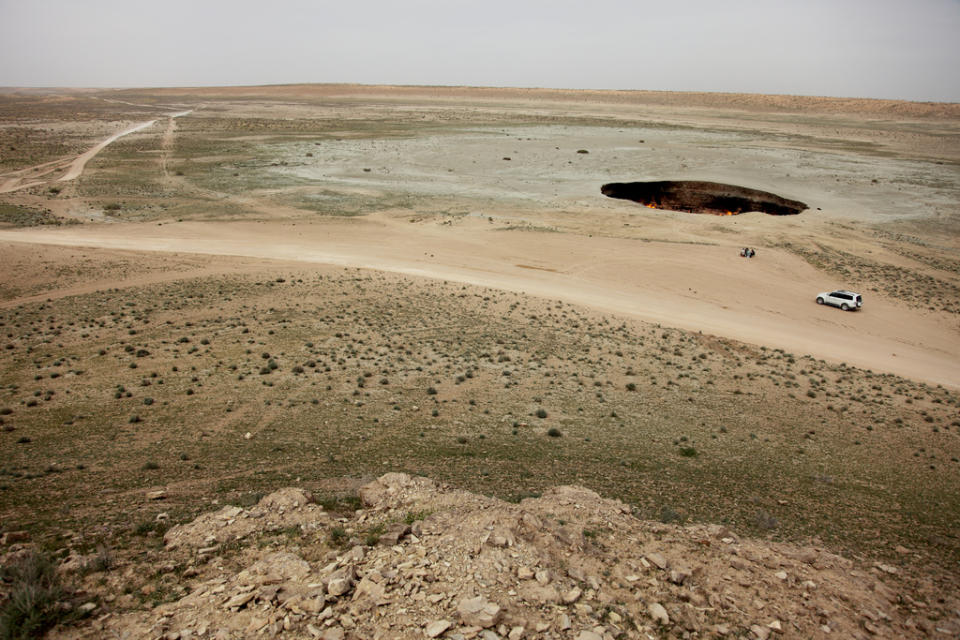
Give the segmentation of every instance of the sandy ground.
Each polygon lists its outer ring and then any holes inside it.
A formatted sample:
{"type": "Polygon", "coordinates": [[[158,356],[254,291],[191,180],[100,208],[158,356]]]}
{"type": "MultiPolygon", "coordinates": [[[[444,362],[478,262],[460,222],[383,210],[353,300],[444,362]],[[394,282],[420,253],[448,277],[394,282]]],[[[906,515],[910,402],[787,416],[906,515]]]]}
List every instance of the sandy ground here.
{"type": "MultiPolygon", "coordinates": [[[[915,307],[886,296],[868,294],[861,313],[845,313],[813,304],[817,292],[845,287],[845,278],[816,269],[794,254],[776,247],[792,241],[814,248],[841,237],[859,256],[878,252],[871,225],[932,220],[950,230],[957,205],[958,110],[952,105],[728,95],[387,88],[328,86],[191,91],[188,100],[238,100],[196,113],[157,106],[157,117],[169,117],[168,127],[146,127],[154,121],[123,130],[75,159],[63,180],[79,177],[91,156],[122,135],[136,140],[139,154],[158,153],[157,171],[166,189],[247,212],[246,219],[81,226],[0,231],[0,241],[233,256],[355,266],[478,284],[573,302],[674,327],[696,330],[952,387],[960,387],[960,326],[955,315],[915,307]],[[810,210],[790,219],[752,213],[729,220],[640,210],[636,205],[599,197],[599,185],[608,181],[668,178],[717,180],[764,189],[809,203],[810,210]],[[343,122],[345,136],[317,141],[309,136],[251,147],[258,155],[240,162],[205,165],[201,180],[170,175],[184,135],[173,119],[223,117],[269,118],[283,124],[326,117],[343,122]],[[410,119],[427,123],[414,134],[352,137],[350,121],[366,122],[385,113],[408,128],[410,119]],[[362,218],[318,217],[307,212],[359,201],[384,202],[362,218]],[[263,188],[232,188],[229,183],[255,163],[263,188]],[[739,246],[758,245],[759,257],[746,261],[738,257],[739,246]],[[437,129],[438,123],[459,119],[472,123],[437,129]],[[445,208],[457,215],[438,219],[435,214],[445,208]],[[296,102],[306,98],[332,101],[319,104],[296,102]]],[[[960,243],[954,230],[936,237],[946,255],[954,255],[960,243]]],[[[119,95],[114,102],[143,107],[141,97],[119,95]]],[[[58,211],[70,215],[75,205],[57,201],[58,211]]],[[[154,92],[165,99],[176,99],[177,90],[154,92]]],[[[23,189],[19,174],[4,184],[23,189]]]]}
{"type": "MultiPolygon", "coordinates": [[[[785,600],[824,624],[824,609],[849,609],[850,628],[884,637],[932,636],[957,611],[946,594],[957,593],[960,431],[960,105],[742,95],[339,86],[0,93],[0,191],[0,266],[0,323],[4,328],[0,423],[0,553],[20,553],[23,536],[73,563],[77,554],[115,550],[115,569],[78,576],[79,596],[103,607],[72,633],[101,638],[122,612],[153,616],[198,584],[181,566],[221,574],[241,550],[226,544],[218,559],[166,563],[157,553],[158,534],[213,507],[255,504],[259,494],[300,484],[365,522],[348,545],[361,544],[371,521],[350,498],[362,479],[401,469],[512,502],[572,482],[627,501],[635,516],[653,521],[722,523],[740,535],[785,539],[863,561],[863,572],[844,571],[849,586],[880,593],[865,576],[892,581],[888,613],[875,614],[846,588],[835,598],[818,577],[823,608],[777,575],[785,600]],[[602,183],[660,179],[717,181],[766,190],[810,205],[798,216],[716,216],[654,210],[601,196],[602,183]],[[865,309],[853,314],[815,304],[816,293],[840,288],[862,291],[865,309]],[[870,629],[893,619],[903,621],[891,634],[870,629]],[[743,245],[757,249],[756,259],[739,258],[743,245]]],[[[756,544],[758,575],[734,578],[757,609],[771,614],[768,544],[756,544]]],[[[626,538],[591,522],[591,553],[626,538]]],[[[287,527],[275,534],[298,548],[308,540],[287,527]]],[[[726,551],[715,570],[730,587],[726,551]]],[[[273,538],[259,538],[244,554],[259,554],[273,538]]]]}
{"type": "Polygon", "coordinates": [[[25,230],[0,232],[1,240],[122,249],[239,256],[335,264],[412,274],[509,290],[567,301],[670,326],[700,331],[938,384],[960,387],[960,334],[955,320],[891,304],[881,299],[871,300],[860,313],[847,313],[813,304],[814,294],[831,286],[824,276],[798,257],[773,248],[750,260],[740,259],[734,246],[677,246],[673,244],[528,231],[497,231],[481,220],[469,220],[452,227],[412,224],[383,218],[328,225],[189,222],[159,226],[119,225],[50,230],[25,230]]]}

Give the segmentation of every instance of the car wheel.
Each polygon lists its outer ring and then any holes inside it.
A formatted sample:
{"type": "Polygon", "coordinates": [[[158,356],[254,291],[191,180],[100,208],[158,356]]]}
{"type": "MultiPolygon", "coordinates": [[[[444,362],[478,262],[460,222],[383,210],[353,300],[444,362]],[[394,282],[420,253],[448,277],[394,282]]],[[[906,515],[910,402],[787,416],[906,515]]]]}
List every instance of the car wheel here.
{"type": "Polygon", "coordinates": [[[840,307],[841,309],[842,310],[847,311],[849,310],[849,306],[845,303],[842,303],[840,307]]]}
{"type": "Polygon", "coordinates": [[[821,297],[817,297],[816,302],[817,304],[822,305],[824,304],[824,299],[821,297]]]}

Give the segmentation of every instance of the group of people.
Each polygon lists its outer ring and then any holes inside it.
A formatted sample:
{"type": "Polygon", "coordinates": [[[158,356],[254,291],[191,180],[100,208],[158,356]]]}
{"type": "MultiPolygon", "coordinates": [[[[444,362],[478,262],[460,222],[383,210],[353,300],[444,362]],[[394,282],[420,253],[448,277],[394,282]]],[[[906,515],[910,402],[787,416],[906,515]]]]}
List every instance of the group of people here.
{"type": "Polygon", "coordinates": [[[756,250],[748,247],[743,247],[740,252],[740,256],[750,258],[754,257],[756,254],[756,250]]]}

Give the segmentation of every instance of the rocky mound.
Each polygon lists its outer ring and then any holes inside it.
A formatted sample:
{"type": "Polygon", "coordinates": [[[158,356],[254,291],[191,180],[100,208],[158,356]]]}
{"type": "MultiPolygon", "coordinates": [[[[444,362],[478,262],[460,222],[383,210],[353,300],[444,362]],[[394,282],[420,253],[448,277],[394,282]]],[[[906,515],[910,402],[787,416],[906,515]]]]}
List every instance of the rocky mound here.
{"type": "Polygon", "coordinates": [[[162,638],[172,640],[199,638],[434,638],[465,639],[575,638],[581,640],[671,637],[698,638],[859,638],[946,637],[960,633],[960,602],[955,594],[942,594],[931,606],[898,590],[898,568],[881,564],[867,568],[821,549],[743,539],[721,526],[674,526],[637,520],[626,505],[579,487],[557,487],[542,497],[513,504],[440,486],[428,480],[390,472],[359,490],[365,507],[348,519],[330,516],[301,489],[286,489],[266,497],[250,510],[228,507],[167,531],[163,556],[181,567],[189,595],[146,611],[97,611],[84,626],[60,630],[59,637],[162,638]],[[257,534],[279,530],[287,531],[286,544],[257,545],[257,534]],[[228,569],[220,556],[227,544],[239,549],[239,570],[228,569]]]}

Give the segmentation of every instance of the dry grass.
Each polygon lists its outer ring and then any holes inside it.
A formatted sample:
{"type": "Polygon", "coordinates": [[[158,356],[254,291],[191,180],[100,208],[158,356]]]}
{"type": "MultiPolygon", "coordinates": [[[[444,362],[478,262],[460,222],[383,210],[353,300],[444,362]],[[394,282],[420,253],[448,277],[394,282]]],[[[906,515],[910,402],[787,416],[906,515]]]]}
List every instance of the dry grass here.
{"type": "MultiPolygon", "coordinates": [[[[67,530],[122,546],[137,542],[131,523],[151,522],[159,511],[186,518],[214,498],[231,501],[294,482],[321,489],[329,478],[365,478],[393,469],[425,475],[513,500],[561,483],[579,483],[630,502],[642,517],[722,522],[749,533],[792,539],[820,538],[837,547],[883,556],[893,542],[924,551],[932,562],[948,562],[959,553],[952,529],[960,510],[954,489],[960,469],[960,427],[955,419],[959,399],[954,392],[768,349],[616,319],[565,304],[489,290],[350,269],[291,271],[287,267],[250,276],[214,276],[73,296],[9,308],[0,315],[4,338],[0,396],[5,462],[0,472],[0,511],[7,527],[24,527],[54,541],[67,530]],[[144,501],[144,490],[166,486],[171,497],[161,504],[144,501]]],[[[116,256],[87,250],[108,264],[116,256]]]]}
{"type": "MultiPolygon", "coordinates": [[[[630,503],[640,517],[671,522],[714,521],[748,534],[822,543],[832,550],[886,559],[907,546],[914,572],[955,583],[960,512],[960,396],[952,390],[706,335],[644,324],[560,302],[482,288],[353,269],[7,244],[0,298],[0,532],[26,528],[34,542],[56,554],[112,549],[118,558],[151,557],[167,528],[219,503],[251,505],[265,493],[293,483],[314,490],[329,508],[346,512],[357,506],[352,492],[362,481],[394,469],[427,476],[514,501],[559,484],[575,482],[630,503]],[[166,488],[166,500],[148,501],[147,490],[166,488]]],[[[901,184],[933,203],[948,203],[954,188],[955,133],[934,114],[914,105],[919,122],[882,124],[852,115],[794,115],[783,97],[753,121],[706,109],[686,111],[659,96],[616,95],[581,113],[553,92],[519,103],[513,90],[445,93],[445,102],[414,99],[409,110],[365,87],[344,98],[337,88],[305,89],[279,102],[270,87],[258,89],[10,95],[0,98],[0,170],[7,172],[79,153],[127,123],[161,118],[156,126],[117,140],[89,164],[81,180],[33,187],[0,197],[0,222],[15,225],[76,219],[157,224],[186,219],[310,219],[388,211],[396,220],[452,224],[478,211],[500,230],[534,229],[691,244],[728,244],[734,232],[751,246],[784,246],[870,296],[880,296],[954,319],[960,308],[955,218],[831,229],[812,242],[800,226],[788,230],[744,217],[738,228],[713,220],[698,226],[670,217],[642,217],[602,202],[597,191],[614,167],[637,169],[621,143],[673,175],[710,169],[719,156],[691,169],[682,150],[728,145],[777,180],[788,180],[774,162],[756,162],[756,149],[776,159],[785,148],[798,149],[808,175],[825,174],[840,192],[896,194],[901,184]],[[425,136],[463,141],[476,134],[493,141],[480,150],[496,159],[495,190],[459,150],[417,168],[437,183],[473,185],[465,195],[409,190],[405,141],[425,136]],[[874,158],[888,179],[876,184],[858,162],[833,179],[835,153],[874,158]],[[320,167],[323,144],[329,157],[344,152],[344,173],[329,182],[294,170],[320,167]],[[203,108],[178,121],[171,139],[164,114],[202,104],[203,108]],[[590,184],[590,195],[557,193],[576,179],[590,184]],[[578,126],[610,137],[607,145],[579,139],[578,126]],[[894,157],[897,149],[917,149],[912,164],[894,157]],[[758,122],[776,132],[769,140],[757,137],[758,122]]],[[[178,567],[151,576],[111,577],[109,583],[140,604],[176,599],[178,567]]]]}

